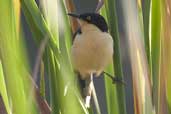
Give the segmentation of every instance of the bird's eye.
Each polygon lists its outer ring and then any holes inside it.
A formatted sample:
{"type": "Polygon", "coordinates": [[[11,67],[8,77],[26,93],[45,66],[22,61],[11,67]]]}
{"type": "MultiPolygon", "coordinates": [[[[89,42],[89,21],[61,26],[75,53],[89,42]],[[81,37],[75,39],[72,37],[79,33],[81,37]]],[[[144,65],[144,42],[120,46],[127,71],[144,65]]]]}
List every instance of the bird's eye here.
{"type": "Polygon", "coordinates": [[[89,22],[91,20],[91,16],[87,16],[86,18],[89,22]]]}

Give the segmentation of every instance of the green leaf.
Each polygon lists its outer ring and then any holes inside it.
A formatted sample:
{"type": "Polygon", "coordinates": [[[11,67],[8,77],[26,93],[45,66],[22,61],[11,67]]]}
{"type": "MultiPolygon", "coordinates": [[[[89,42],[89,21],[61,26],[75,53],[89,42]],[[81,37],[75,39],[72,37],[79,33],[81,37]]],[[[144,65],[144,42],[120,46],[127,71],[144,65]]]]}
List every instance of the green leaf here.
{"type": "MultiPolygon", "coordinates": [[[[106,77],[104,77],[105,83],[106,98],[107,104],[107,108],[108,114],[112,114],[114,113],[118,114],[119,111],[118,104],[117,96],[116,91],[116,86],[112,81],[107,75],[103,75],[106,77]]],[[[114,75],[113,69],[113,65],[112,64],[110,65],[109,66],[106,70],[106,72],[110,73],[110,74],[114,75]]]]}
{"type": "Polygon", "coordinates": [[[150,26],[149,28],[150,22],[150,10],[151,0],[144,0],[142,1],[142,5],[143,19],[143,24],[144,28],[143,26],[144,30],[144,41],[147,57],[149,66],[150,64],[150,43],[149,34],[149,30],[150,26]]]}
{"type": "Polygon", "coordinates": [[[171,58],[171,39],[171,20],[170,13],[169,13],[171,10],[171,5],[170,0],[164,0],[162,1],[161,2],[161,13],[162,17],[161,18],[162,22],[161,33],[161,56],[160,73],[160,94],[159,103],[160,105],[159,109],[159,113],[166,113],[171,114],[171,82],[170,84],[171,78],[171,58]]]}
{"type": "Polygon", "coordinates": [[[0,95],[2,96],[6,109],[8,113],[9,114],[11,113],[9,102],[9,101],[7,93],[5,81],[4,77],[3,70],[1,62],[1,59],[0,61],[0,84],[1,82],[0,91],[0,95]]]}
{"type": "MultiPolygon", "coordinates": [[[[116,10],[116,1],[110,0],[106,0],[105,2],[105,6],[106,12],[109,28],[109,30],[113,38],[114,42],[114,53],[113,60],[115,75],[116,76],[121,79],[123,79],[122,67],[121,63],[120,52],[120,44],[118,28],[118,24],[116,10]]],[[[125,93],[124,86],[119,84],[120,85],[116,85],[116,88],[117,92],[116,92],[118,104],[118,113],[121,114],[126,114],[126,108],[125,93]]],[[[113,109],[113,107],[114,106],[110,105],[111,108],[109,109],[113,109]]],[[[111,89],[111,93],[113,91],[115,91],[111,89]]],[[[112,110],[110,113],[114,113],[112,110]]],[[[107,86],[111,86],[113,85],[109,85],[107,86]]],[[[115,96],[114,94],[113,96],[115,96]]]]}
{"type": "Polygon", "coordinates": [[[0,51],[0,55],[3,68],[4,75],[7,93],[8,93],[8,97],[10,100],[10,110],[15,114],[26,114],[29,112],[33,114],[35,114],[36,111],[35,102],[33,102],[33,98],[29,96],[30,92],[30,84],[27,79],[28,79],[28,74],[29,68],[28,70],[27,62],[25,57],[25,53],[23,52],[24,48],[22,40],[20,36],[19,27],[19,23],[20,13],[17,12],[20,12],[20,4],[19,0],[15,0],[15,2],[10,0],[0,0],[0,51]],[[3,12],[6,11],[8,12],[3,12]]]}
{"type": "Polygon", "coordinates": [[[49,39],[48,45],[50,49],[51,47],[55,53],[58,58],[59,52],[58,47],[59,47],[57,42],[54,41],[54,37],[50,32],[46,22],[45,23],[45,18],[44,20],[43,16],[40,11],[36,4],[37,3],[33,0],[21,0],[21,3],[22,9],[24,13],[26,20],[28,24],[31,29],[33,35],[36,42],[39,44],[42,39],[46,37],[50,38],[49,39]]]}
{"type": "Polygon", "coordinates": [[[122,3],[124,18],[125,36],[128,45],[129,53],[132,75],[133,90],[134,104],[134,113],[137,114],[152,114],[154,113],[152,101],[151,90],[151,84],[149,78],[149,74],[148,63],[146,55],[145,47],[143,43],[143,33],[141,27],[141,22],[139,16],[136,2],[132,1],[124,1],[124,0],[120,3],[122,3]]]}
{"type": "Polygon", "coordinates": [[[45,88],[45,73],[43,72],[45,72],[44,68],[44,64],[42,60],[41,62],[40,69],[40,95],[44,98],[46,98],[46,94],[45,91],[46,93],[45,88]]]}
{"type": "Polygon", "coordinates": [[[152,0],[151,13],[151,29],[150,27],[151,34],[150,32],[151,40],[151,71],[153,86],[152,95],[153,93],[153,102],[155,106],[157,112],[158,112],[158,108],[160,104],[159,104],[158,100],[160,96],[159,96],[158,92],[159,94],[159,84],[160,82],[159,77],[160,59],[161,43],[161,4],[160,0],[152,0]]]}

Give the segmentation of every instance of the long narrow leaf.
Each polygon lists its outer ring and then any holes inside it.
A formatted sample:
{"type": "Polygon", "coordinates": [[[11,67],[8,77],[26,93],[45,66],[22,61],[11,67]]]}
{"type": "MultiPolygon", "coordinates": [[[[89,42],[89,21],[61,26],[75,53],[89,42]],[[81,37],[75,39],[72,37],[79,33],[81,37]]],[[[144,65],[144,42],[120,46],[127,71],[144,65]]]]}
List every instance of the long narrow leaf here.
{"type": "Polygon", "coordinates": [[[160,93],[158,89],[159,89],[160,78],[159,77],[159,70],[160,64],[159,59],[160,61],[160,56],[161,38],[160,40],[161,34],[161,4],[160,0],[152,0],[151,13],[151,26],[150,30],[151,32],[150,36],[151,42],[151,74],[153,79],[152,83],[153,81],[153,102],[155,106],[157,114],[158,114],[158,109],[159,105],[160,105],[158,101],[159,97],[159,93],[160,93]]]}
{"type": "MultiPolygon", "coordinates": [[[[112,80],[105,75],[104,79],[105,81],[105,90],[106,96],[107,106],[107,110],[108,114],[112,114],[114,113],[118,114],[118,105],[116,93],[116,87],[113,83],[112,80]]],[[[107,18],[107,15],[106,14],[108,10],[106,7],[108,6],[104,5],[106,6],[101,9],[101,13],[105,18],[108,22],[107,18]]],[[[114,68],[113,69],[113,64],[110,64],[108,68],[107,67],[106,72],[111,73],[109,74],[114,74],[113,70],[114,68]]]]}
{"type": "Polygon", "coordinates": [[[144,42],[147,56],[148,62],[149,65],[150,63],[150,46],[149,31],[149,27],[150,23],[149,25],[150,19],[150,12],[151,0],[142,0],[142,4],[143,18],[144,32],[144,42]]]}
{"type": "MultiPolygon", "coordinates": [[[[122,67],[120,55],[120,44],[118,28],[118,24],[116,10],[116,0],[112,1],[114,0],[106,0],[105,3],[106,6],[105,7],[107,12],[107,16],[109,27],[109,29],[114,41],[114,54],[113,58],[114,66],[115,76],[116,76],[121,79],[123,79],[122,67]]],[[[116,92],[117,96],[118,104],[119,114],[126,114],[126,106],[124,86],[119,84],[120,85],[116,85],[117,93],[116,92]]],[[[114,113],[113,111],[112,113],[114,113]]],[[[111,108],[112,110],[112,107],[111,108]]]]}
{"type": "Polygon", "coordinates": [[[58,58],[59,52],[57,43],[55,43],[53,36],[50,32],[46,22],[45,23],[45,18],[44,20],[43,16],[37,6],[35,1],[33,0],[21,0],[21,3],[22,9],[26,18],[27,22],[31,29],[33,36],[34,34],[35,42],[36,40],[38,44],[43,38],[48,37],[49,39],[48,47],[52,48],[55,52],[58,58]]]}
{"type": "Polygon", "coordinates": [[[160,94],[159,103],[160,101],[159,113],[171,114],[171,84],[169,83],[171,80],[171,58],[171,39],[171,18],[170,14],[171,10],[171,4],[170,0],[165,0],[161,2],[162,4],[162,27],[161,44],[161,58],[160,75],[160,94]]]}
{"type": "Polygon", "coordinates": [[[2,65],[0,60],[0,84],[1,82],[0,91],[0,95],[2,96],[6,109],[8,113],[9,114],[11,113],[9,102],[8,96],[7,93],[5,81],[3,71],[2,65]]]}
{"type": "Polygon", "coordinates": [[[128,1],[122,0],[122,4],[124,15],[125,30],[126,32],[127,42],[129,46],[130,57],[131,61],[132,72],[133,86],[134,104],[134,110],[135,114],[153,114],[152,100],[151,93],[151,84],[149,80],[149,76],[147,58],[146,60],[145,50],[144,46],[142,42],[142,32],[140,26],[140,22],[138,16],[138,11],[135,3],[134,0],[128,1]]]}
{"type": "Polygon", "coordinates": [[[0,58],[2,63],[3,69],[6,85],[8,97],[10,100],[11,112],[17,114],[25,114],[29,112],[33,114],[36,113],[36,108],[33,99],[28,99],[29,89],[30,91],[30,85],[27,79],[28,73],[29,70],[27,66],[27,62],[25,57],[25,53],[24,53],[22,48],[24,48],[23,44],[22,39],[20,39],[19,29],[20,23],[19,25],[20,9],[20,1],[18,0],[0,0],[0,28],[0,58]]]}

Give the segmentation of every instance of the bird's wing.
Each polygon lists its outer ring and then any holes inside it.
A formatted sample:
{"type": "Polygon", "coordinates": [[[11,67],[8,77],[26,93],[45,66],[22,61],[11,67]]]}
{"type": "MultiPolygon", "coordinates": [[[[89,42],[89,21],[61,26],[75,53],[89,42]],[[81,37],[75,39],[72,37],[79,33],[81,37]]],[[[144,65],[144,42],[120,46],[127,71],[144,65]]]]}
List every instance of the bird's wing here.
{"type": "Polygon", "coordinates": [[[74,40],[77,34],[81,34],[82,32],[80,26],[73,35],[73,38],[74,40]]]}

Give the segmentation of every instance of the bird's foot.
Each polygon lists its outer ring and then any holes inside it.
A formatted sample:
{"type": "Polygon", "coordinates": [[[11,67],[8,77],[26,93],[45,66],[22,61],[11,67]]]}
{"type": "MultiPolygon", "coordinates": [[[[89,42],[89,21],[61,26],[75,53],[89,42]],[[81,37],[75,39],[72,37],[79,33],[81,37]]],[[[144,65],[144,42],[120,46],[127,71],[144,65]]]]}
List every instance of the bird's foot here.
{"type": "Polygon", "coordinates": [[[112,81],[114,84],[118,83],[116,84],[121,84],[126,85],[125,81],[122,79],[118,77],[114,77],[110,74],[106,72],[102,72],[105,74],[107,74],[105,75],[112,79],[112,81]]]}

